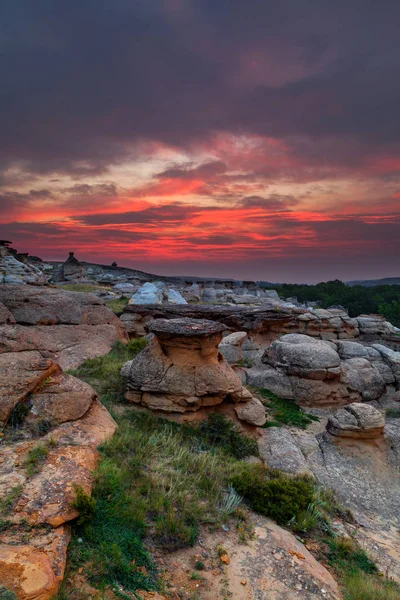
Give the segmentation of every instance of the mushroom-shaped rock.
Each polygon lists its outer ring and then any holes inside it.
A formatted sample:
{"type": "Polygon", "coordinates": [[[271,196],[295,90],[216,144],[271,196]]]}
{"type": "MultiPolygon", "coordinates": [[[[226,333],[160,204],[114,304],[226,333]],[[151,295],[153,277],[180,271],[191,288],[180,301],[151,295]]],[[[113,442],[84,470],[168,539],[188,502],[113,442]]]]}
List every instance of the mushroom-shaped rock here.
{"type": "Polygon", "coordinates": [[[369,439],[378,437],[383,433],[385,422],[384,417],[380,411],[369,405],[362,403],[352,403],[340,409],[328,419],[327,430],[331,435],[342,437],[364,439],[369,439]]]}
{"type": "MultiPolygon", "coordinates": [[[[232,369],[218,350],[218,345],[221,341],[225,325],[210,320],[182,318],[168,320],[160,318],[149,325],[149,330],[155,335],[143,351],[132,361],[123,367],[122,374],[128,378],[126,399],[153,410],[169,413],[193,413],[204,408],[220,404],[225,401],[236,403],[253,402],[252,396],[242,385],[240,378],[232,369]]],[[[254,424],[261,424],[262,420],[258,406],[258,412],[253,405],[253,410],[245,412],[238,418],[254,424]]]]}

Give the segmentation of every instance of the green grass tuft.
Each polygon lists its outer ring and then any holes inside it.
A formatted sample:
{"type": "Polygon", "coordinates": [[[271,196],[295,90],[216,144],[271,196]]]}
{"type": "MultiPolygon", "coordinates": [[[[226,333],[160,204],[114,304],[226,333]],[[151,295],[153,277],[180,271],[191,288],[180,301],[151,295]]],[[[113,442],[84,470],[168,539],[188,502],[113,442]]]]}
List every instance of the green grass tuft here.
{"type": "Polygon", "coordinates": [[[115,314],[120,315],[123,311],[125,307],[128,303],[129,302],[129,298],[123,296],[122,298],[111,300],[106,302],[107,307],[115,313],[115,314]]]}
{"type": "Polygon", "coordinates": [[[400,418],[400,408],[390,408],[386,410],[386,415],[387,417],[396,418],[400,418]]]}
{"type": "Polygon", "coordinates": [[[268,427],[285,425],[289,425],[305,429],[308,425],[314,421],[319,421],[318,417],[311,414],[307,413],[293,401],[280,398],[270,391],[264,388],[259,389],[259,393],[263,402],[271,416],[273,420],[267,421],[264,427],[268,427]]]}
{"type": "Polygon", "coordinates": [[[22,493],[23,489],[23,485],[18,485],[13,487],[10,491],[0,502],[0,514],[5,515],[10,513],[15,504],[20,497],[22,493]]]}
{"type": "Polygon", "coordinates": [[[33,448],[29,452],[23,464],[25,468],[27,476],[30,477],[39,472],[41,467],[45,461],[50,451],[50,444],[45,444],[39,443],[33,448]]]}
{"type": "Polygon", "coordinates": [[[11,590],[1,585],[0,586],[0,600],[17,600],[17,595],[11,590]]]}

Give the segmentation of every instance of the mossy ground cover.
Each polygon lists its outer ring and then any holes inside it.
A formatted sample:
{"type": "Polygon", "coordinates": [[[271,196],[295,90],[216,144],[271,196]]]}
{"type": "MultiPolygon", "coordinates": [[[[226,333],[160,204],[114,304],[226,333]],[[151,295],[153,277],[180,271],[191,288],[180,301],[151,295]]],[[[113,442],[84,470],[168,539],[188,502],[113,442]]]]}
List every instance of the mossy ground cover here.
{"type": "Polygon", "coordinates": [[[125,307],[128,303],[130,298],[123,296],[121,298],[113,300],[107,301],[106,304],[115,314],[120,315],[123,311],[125,307]]]}
{"type": "MultiPolygon", "coordinates": [[[[81,510],[81,518],[75,522],[65,581],[70,580],[82,567],[89,583],[101,590],[109,586],[118,590],[118,595],[130,594],[138,590],[160,590],[161,583],[150,549],[159,548],[169,551],[193,545],[197,540],[202,527],[217,527],[233,516],[240,525],[240,495],[255,510],[304,535],[330,536],[329,519],[341,513],[330,497],[319,490],[313,480],[302,477],[291,477],[245,461],[246,457],[258,454],[257,444],[239,433],[235,426],[220,415],[213,415],[198,428],[178,424],[138,410],[123,402],[124,384],[119,373],[124,362],[133,358],[146,344],[146,340],[133,340],[127,344],[117,343],[107,356],[88,360],[73,373],[93,386],[118,423],[119,428],[113,438],[100,448],[101,461],[97,470],[92,498],[88,498],[78,490],[76,505],[81,510]]],[[[78,591],[66,583],[60,593],[60,598],[69,600],[81,598],[78,591]]],[[[370,579],[383,585],[374,573],[364,574],[370,579]]],[[[348,595],[349,600],[355,600],[355,596],[348,595]]],[[[332,551],[327,544],[327,554],[332,551]]]]}

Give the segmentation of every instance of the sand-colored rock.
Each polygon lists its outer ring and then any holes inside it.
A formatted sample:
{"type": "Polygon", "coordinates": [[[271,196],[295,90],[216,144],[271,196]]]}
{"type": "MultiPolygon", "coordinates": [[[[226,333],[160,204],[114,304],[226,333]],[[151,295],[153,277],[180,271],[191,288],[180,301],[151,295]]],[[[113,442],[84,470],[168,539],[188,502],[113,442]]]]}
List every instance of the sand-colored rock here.
{"type": "Polygon", "coordinates": [[[163,411],[167,413],[181,413],[194,412],[226,402],[241,403],[249,403],[248,408],[237,409],[236,414],[243,420],[255,425],[262,425],[265,421],[265,412],[262,406],[243,386],[239,377],[232,369],[218,350],[218,345],[221,341],[225,325],[211,321],[182,318],[171,320],[155,320],[149,327],[154,336],[148,345],[136,358],[125,365],[120,373],[127,378],[127,388],[126,399],[155,411],[163,411]]]}
{"type": "Polygon", "coordinates": [[[332,435],[340,437],[345,437],[359,439],[370,439],[379,437],[383,434],[385,423],[385,419],[382,413],[371,405],[360,403],[352,403],[339,410],[333,415],[329,417],[327,424],[327,431],[332,435]]]}

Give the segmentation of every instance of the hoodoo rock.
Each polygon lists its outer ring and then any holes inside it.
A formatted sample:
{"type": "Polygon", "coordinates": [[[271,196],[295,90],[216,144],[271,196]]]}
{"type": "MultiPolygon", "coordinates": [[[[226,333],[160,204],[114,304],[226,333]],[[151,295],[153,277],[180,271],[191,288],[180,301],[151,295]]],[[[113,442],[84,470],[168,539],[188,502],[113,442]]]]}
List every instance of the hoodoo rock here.
{"type": "Polygon", "coordinates": [[[221,323],[205,320],[183,318],[167,320],[160,319],[151,323],[148,328],[155,335],[146,348],[132,361],[125,364],[121,373],[127,377],[127,386],[126,399],[149,409],[188,418],[199,416],[199,410],[204,415],[222,405],[230,404],[234,409],[239,419],[254,425],[263,425],[266,419],[264,406],[242,385],[241,381],[218,350],[218,345],[222,339],[222,334],[226,327],[221,323]]]}
{"type": "Polygon", "coordinates": [[[361,403],[352,403],[339,410],[333,415],[329,417],[327,425],[327,430],[332,436],[362,439],[367,439],[376,438],[383,434],[385,423],[384,417],[380,411],[370,405],[361,403]]]}

